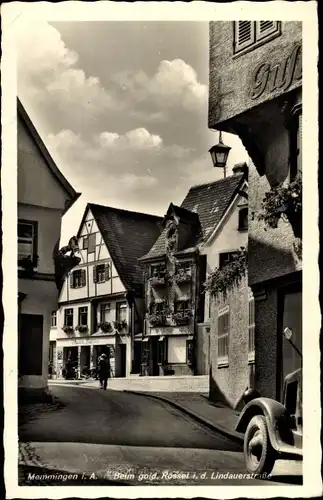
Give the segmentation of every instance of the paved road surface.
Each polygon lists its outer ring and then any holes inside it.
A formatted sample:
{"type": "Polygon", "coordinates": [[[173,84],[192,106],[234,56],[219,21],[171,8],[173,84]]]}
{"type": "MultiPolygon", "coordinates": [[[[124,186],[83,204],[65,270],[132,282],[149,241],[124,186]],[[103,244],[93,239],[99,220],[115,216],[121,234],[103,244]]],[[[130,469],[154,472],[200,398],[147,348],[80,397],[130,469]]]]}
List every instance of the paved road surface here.
{"type": "Polygon", "coordinates": [[[96,478],[103,477],[112,481],[124,481],[128,484],[139,484],[139,473],[146,474],[141,479],[141,484],[278,484],[277,481],[299,484],[300,477],[294,473],[300,471],[299,464],[285,463],[278,465],[270,482],[255,479],[233,480],[218,478],[217,473],[245,473],[241,447],[227,438],[215,433],[167,404],[153,399],[117,391],[107,391],[78,387],[54,386],[50,390],[66,405],[62,409],[45,413],[39,413],[35,418],[21,426],[19,430],[19,439],[23,442],[29,442],[36,459],[32,464],[39,466],[45,465],[56,470],[68,470],[89,474],[94,473],[96,478]],[[185,476],[173,476],[176,471],[185,476]]]}

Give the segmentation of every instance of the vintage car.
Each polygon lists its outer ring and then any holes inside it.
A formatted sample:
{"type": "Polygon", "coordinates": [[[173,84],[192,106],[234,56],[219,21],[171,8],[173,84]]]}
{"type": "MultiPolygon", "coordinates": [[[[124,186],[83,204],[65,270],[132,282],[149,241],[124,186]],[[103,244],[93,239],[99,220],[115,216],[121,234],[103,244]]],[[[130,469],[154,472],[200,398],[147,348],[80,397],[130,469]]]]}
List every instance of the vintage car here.
{"type": "MultiPolygon", "coordinates": [[[[277,459],[302,460],[302,369],[300,368],[285,377],[284,384],[282,402],[263,397],[255,397],[246,404],[239,417],[235,430],[244,434],[244,458],[247,472],[257,474],[270,474],[277,459]]],[[[291,340],[292,332],[287,327],[284,331],[285,337],[293,346],[301,357],[301,354],[291,340]]]]}

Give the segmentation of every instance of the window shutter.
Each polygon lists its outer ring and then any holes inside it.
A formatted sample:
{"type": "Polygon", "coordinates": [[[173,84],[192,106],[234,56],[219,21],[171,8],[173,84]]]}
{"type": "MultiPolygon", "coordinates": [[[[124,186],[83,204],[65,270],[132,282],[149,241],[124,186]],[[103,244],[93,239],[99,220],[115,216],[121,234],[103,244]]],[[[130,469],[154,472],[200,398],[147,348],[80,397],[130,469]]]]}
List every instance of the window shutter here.
{"type": "Polygon", "coordinates": [[[93,282],[96,283],[97,281],[97,277],[96,266],[94,266],[93,269],[93,282]]]}
{"type": "Polygon", "coordinates": [[[250,21],[235,21],[235,27],[234,48],[234,52],[236,53],[242,50],[250,45],[254,42],[254,22],[250,21]]]}
{"type": "Polygon", "coordinates": [[[86,286],[86,270],[83,269],[82,271],[81,278],[82,286],[86,286]]]}
{"type": "Polygon", "coordinates": [[[257,21],[256,24],[257,29],[256,34],[257,41],[267,37],[267,36],[272,34],[273,33],[278,32],[278,21],[257,21]]]}
{"type": "Polygon", "coordinates": [[[73,271],[70,276],[70,286],[71,288],[75,288],[74,273],[73,271]]]}
{"type": "Polygon", "coordinates": [[[110,267],[109,263],[106,263],[105,266],[105,281],[108,281],[110,278],[110,267]]]}
{"type": "Polygon", "coordinates": [[[84,237],[83,240],[83,249],[87,249],[88,247],[88,237],[84,237]]]}

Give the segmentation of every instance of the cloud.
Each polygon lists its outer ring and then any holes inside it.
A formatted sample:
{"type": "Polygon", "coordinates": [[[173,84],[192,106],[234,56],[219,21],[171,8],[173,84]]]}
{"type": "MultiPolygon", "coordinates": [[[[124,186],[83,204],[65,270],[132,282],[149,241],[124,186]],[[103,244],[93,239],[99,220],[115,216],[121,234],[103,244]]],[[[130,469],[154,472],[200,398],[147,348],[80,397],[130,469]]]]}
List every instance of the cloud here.
{"type": "Polygon", "coordinates": [[[111,150],[118,150],[122,151],[127,150],[150,150],[161,149],[163,145],[163,139],[158,135],[150,134],[148,130],[144,128],[139,128],[126,132],[123,136],[116,133],[106,132],[102,132],[99,137],[100,147],[111,150]]]}
{"type": "Polygon", "coordinates": [[[103,87],[98,77],[87,76],[83,70],[77,67],[80,58],[76,52],[67,48],[63,41],[59,32],[52,26],[46,22],[39,21],[31,23],[24,23],[20,28],[17,35],[18,73],[18,94],[50,105],[71,115],[76,112],[78,116],[89,116],[94,111],[120,108],[121,104],[116,98],[103,87]]]}
{"type": "Polygon", "coordinates": [[[113,76],[113,79],[126,94],[130,93],[137,102],[151,101],[157,104],[162,104],[168,108],[180,106],[189,111],[194,112],[206,107],[207,103],[207,86],[199,82],[196,71],[191,66],[180,59],[175,59],[171,61],[165,60],[161,61],[155,74],[150,77],[143,71],[134,72],[126,71],[119,72],[113,76]]]}

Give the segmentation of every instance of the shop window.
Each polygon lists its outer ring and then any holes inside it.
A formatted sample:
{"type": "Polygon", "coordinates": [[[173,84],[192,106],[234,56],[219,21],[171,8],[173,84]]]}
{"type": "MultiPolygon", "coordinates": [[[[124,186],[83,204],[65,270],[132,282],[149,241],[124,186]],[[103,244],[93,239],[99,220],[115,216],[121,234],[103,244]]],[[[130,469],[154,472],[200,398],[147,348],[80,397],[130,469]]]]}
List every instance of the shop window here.
{"type": "Polygon", "coordinates": [[[18,263],[25,259],[29,257],[35,258],[37,254],[37,241],[38,223],[34,221],[18,220],[18,263]]]}
{"type": "Polygon", "coordinates": [[[248,228],[248,208],[241,208],[239,211],[239,223],[238,227],[239,231],[246,231],[248,228]]]}
{"type": "Polygon", "coordinates": [[[224,252],[219,254],[219,268],[222,269],[236,258],[238,254],[238,252],[224,252]]]}
{"type": "Polygon", "coordinates": [[[71,273],[70,284],[71,288],[80,288],[86,286],[86,273],[85,269],[78,269],[80,270],[76,270],[71,273]]]}
{"type": "Polygon", "coordinates": [[[51,315],[51,326],[52,328],[56,328],[57,326],[57,311],[53,311],[51,315]]]}
{"type": "Polygon", "coordinates": [[[88,324],[88,307],[80,307],[78,310],[78,314],[79,318],[78,323],[80,326],[87,326],[88,324]]]}
{"type": "Polygon", "coordinates": [[[121,323],[123,321],[127,321],[127,309],[128,311],[127,303],[125,302],[118,302],[116,305],[116,321],[121,323]]]}
{"type": "Polygon", "coordinates": [[[110,277],[110,270],[109,263],[104,263],[106,264],[99,264],[93,267],[93,282],[96,283],[102,283],[108,281],[110,277]]]}
{"type": "Polygon", "coordinates": [[[233,21],[234,31],[234,38],[233,51],[234,55],[243,54],[258,47],[258,46],[275,38],[281,34],[281,22],[277,21],[233,21]]]}
{"type": "Polygon", "coordinates": [[[111,320],[111,303],[104,303],[106,304],[101,304],[101,312],[100,316],[101,318],[101,322],[110,322],[111,320]]]}
{"type": "Polygon", "coordinates": [[[228,364],[229,344],[229,309],[226,309],[218,315],[218,364],[228,364]]]}
{"type": "Polygon", "coordinates": [[[290,122],[289,131],[290,157],[290,181],[293,181],[297,175],[302,173],[302,114],[300,109],[294,112],[290,122]]]}
{"type": "Polygon", "coordinates": [[[255,360],[255,305],[254,298],[250,298],[252,299],[249,299],[249,323],[248,354],[248,361],[250,362],[254,362],[255,360]]]}
{"type": "Polygon", "coordinates": [[[68,308],[70,309],[65,309],[64,316],[64,326],[73,327],[74,320],[73,317],[74,313],[73,308],[68,308]]]}
{"type": "Polygon", "coordinates": [[[88,253],[93,253],[95,252],[96,242],[96,234],[94,233],[95,234],[91,234],[83,238],[83,249],[87,249],[88,251],[88,253]]]}

